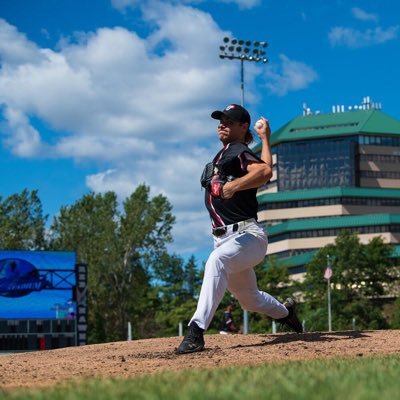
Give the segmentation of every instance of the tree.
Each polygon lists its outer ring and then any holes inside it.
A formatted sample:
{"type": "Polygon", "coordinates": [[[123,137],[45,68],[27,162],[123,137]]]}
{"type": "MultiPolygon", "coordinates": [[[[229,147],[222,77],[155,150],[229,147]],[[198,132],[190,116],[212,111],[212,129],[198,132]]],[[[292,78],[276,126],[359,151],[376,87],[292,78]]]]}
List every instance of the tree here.
{"type": "Polygon", "coordinates": [[[258,286],[264,291],[279,299],[284,300],[293,291],[292,284],[289,277],[289,273],[287,267],[284,267],[275,256],[269,256],[264,263],[259,266],[256,270],[258,286]]]}
{"type": "Polygon", "coordinates": [[[159,334],[163,336],[177,333],[177,327],[180,322],[187,323],[194,312],[196,307],[197,299],[200,289],[202,277],[202,272],[197,267],[193,254],[189,259],[185,265],[181,257],[174,255],[165,254],[163,258],[164,264],[157,275],[158,279],[158,292],[160,299],[160,305],[156,314],[156,320],[160,330],[159,334]]]}
{"type": "Polygon", "coordinates": [[[171,231],[174,218],[171,212],[172,207],[166,198],[160,195],[150,199],[148,186],[140,185],[123,203],[123,212],[118,211],[117,196],[112,192],[101,194],[90,193],[71,206],[62,208],[58,217],[55,218],[51,228],[52,234],[51,246],[55,249],[72,250],[77,252],[77,260],[88,264],[89,312],[90,342],[108,341],[125,339],[128,321],[132,322],[135,337],[147,337],[152,335],[152,323],[158,303],[157,293],[150,284],[154,267],[165,252],[166,243],[172,240],[171,231]]]}
{"type": "Polygon", "coordinates": [[[203,270],[199,269],[196,262],[194,255],[192,255],[188,260],[184,267],[183,274],[183,290],[184,296],[188,299],[192,299],[196,298],[199,294],[202,282],[203,270]]]}
{"type": "MultiPolygon", "coordinates": [[[[265,261],[258,266],[255,270],[257,277],[257,281],[259,289],[268,293],[283,302],[286,297],[293,294],[296,289],[289,277],[288,268],[283,265],[276,256],[268,256],[265,261]]],[[[252,313],[250,327],[251,332],[265,332],[271,330],[272,324],[272,320],[266,316],[256,313],[252,313]]]]}
{"type": "Polygon", "coordinates": [[[356,234],[352,234],[347,231],[343,231],[337,237],[335,243],[320,249],[306,268],[306,276],[303,287],[305,302],[303,309],[303,317],[308,323],[309,329],[318,330],[327,330],[327,282],[323,277],[329,255],[331,260],[333,275],[330,281],[331,285],[331,296],[332,320],[334,329],[352,329],[352,319],[355,318],[357,328],[368,328],[372,329],[385,328],[387,324],[383,316],[380,304],[376,300],[385,293],[385,286],[392,281],[394,276],[392,263],[390,257],[392,249],[390,245],[385,244],[380,237],[373,238],[367,245],[361,244],[356,234]]]}
{"type": "Polygon", "coordinates": [[[43,215],[42,205],[37,190],[29,191],[25,189],[19,194],[14,194],[8,197],[3,201],[0,195],[0,248],[12,250],[43,250],[46,246],[45,235],[44,235],[47,216],[43,215]]]}
{"type": "Polygon", "coordinates": [[[54,218],[50,235],[51,241],[50,245],[53,250],[76,251],[77,262],[88,264],[88,296],[89,338],[90,342],[101,342],[114,337],[110,331],[110,305],[108,300],[111,284],[109,272],[118,261],[119,253],[117,235],[118,226],[117,221],[119,217],[117,209],[117,199],[115,193],[110,192],[103,194],[88,193],[71,206],[62,207],[58,216],[54,218]]]}
{"type": "Polygon", "coordinates": [[[400,329],[400,297],[396,299],[396,300],[394,303],[393,312],[390,325],[392,329],[400,329]]]}

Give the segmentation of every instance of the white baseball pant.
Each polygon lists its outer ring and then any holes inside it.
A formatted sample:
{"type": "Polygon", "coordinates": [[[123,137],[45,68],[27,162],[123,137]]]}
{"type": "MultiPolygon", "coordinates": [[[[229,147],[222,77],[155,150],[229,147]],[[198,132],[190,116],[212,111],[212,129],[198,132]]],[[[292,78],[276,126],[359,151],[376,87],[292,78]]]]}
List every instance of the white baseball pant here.
{"type": "Polygon", "coordinates": [[[206,330],[209,326],[216,310],[222,299],[227,288],[238,301],[243,309],[265,314],[275,319],[284,318],[289,314],[286,307],[271,295],[258,289],[254,267],[264,259],[268,244],[268,239],[266,234],[256,221],[246,224],[244,229],[228,233],[219,237],[214,237],[214,250],[210,255],[206,264],[203,281],[196,310],[189,324],[193,321],[201,328],[206,330]]]}

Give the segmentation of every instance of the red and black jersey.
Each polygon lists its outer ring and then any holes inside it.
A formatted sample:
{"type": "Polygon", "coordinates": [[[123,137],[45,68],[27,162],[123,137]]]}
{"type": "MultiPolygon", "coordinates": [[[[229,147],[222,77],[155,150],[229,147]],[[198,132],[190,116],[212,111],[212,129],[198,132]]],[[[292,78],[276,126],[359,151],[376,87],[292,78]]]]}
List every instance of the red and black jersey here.
{"type": "MultiPolygon", "coordinates": [[[[209,190],[206,188],[205,197],[205,204],[210,215],[213,227],[227,225],[253,218],[257,220],[258,203],[256,198],[257,188],[254,188],[236,192],[232,198],[228,199],[222,199],[212,196],[209,190]]],[[[232,180],[246,175],[248,164],[256,162],[260,163],[264,162],[253,153],[245,143],[229,143],[216,155],[213,161],[214,167],[214,173],[218,174],[223,180],[232,180]]]]}

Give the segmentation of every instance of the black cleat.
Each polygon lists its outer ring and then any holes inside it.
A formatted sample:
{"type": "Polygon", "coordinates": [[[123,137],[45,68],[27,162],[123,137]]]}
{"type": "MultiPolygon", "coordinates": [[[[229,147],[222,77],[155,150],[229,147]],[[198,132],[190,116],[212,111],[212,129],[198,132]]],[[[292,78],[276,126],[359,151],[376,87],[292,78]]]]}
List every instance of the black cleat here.
{"type": "Polygon", "coordinates": [[[204,330],[198,327],[198,325],[193,321],[189,326],[185,336],[183,340],[177,349],[177,354],[184,354],[189,353],[198,352],[203,350],[205,344],[203,334],[204,330]]]}
{"type": "Polygon", "coordinates": [[[294,299],[290,297],[286,299],[284,303],[283,303],[288,310],[289,312],[288,316],[280,319],[275,320],[283,326],[285,326],[289,328],[297,333],[303,333],[303,327],[298,318],[296,314],[296,303],[294,299]]]}

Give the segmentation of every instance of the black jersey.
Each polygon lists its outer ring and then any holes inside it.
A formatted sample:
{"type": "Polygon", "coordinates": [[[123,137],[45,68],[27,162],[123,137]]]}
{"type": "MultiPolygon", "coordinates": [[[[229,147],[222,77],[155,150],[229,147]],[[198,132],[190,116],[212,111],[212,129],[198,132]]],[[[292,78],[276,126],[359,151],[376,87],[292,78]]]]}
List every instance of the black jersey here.
{"type": "MultiPolygon", "coordinates": [[[[227,225],[253,218],[257,220],[258,203],[256,198],[257,188],[254,188],[236,192],[232,198],[228,199],[222,199],[212,196],[209,190],[206,188],[205,197],[205,204],[210,215],[213,227],[227,225]]],[[[217,174],[230,180],[242,177],[247,174],[247,167],[250,162],[264,162],[252,152],[246,144],[242,143],[229,143],[217,154],[213,161],[214,165],[214,169],[217,174]]]]}

